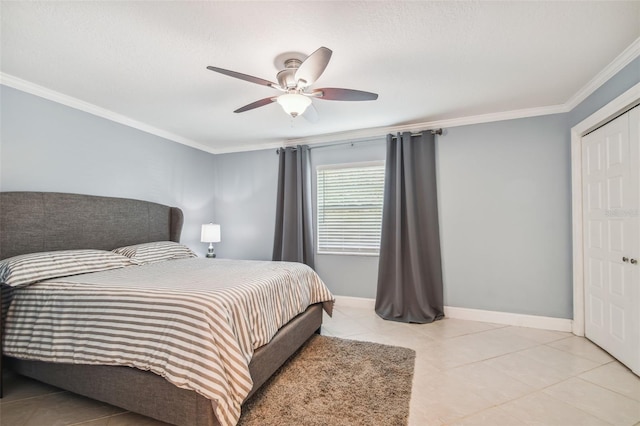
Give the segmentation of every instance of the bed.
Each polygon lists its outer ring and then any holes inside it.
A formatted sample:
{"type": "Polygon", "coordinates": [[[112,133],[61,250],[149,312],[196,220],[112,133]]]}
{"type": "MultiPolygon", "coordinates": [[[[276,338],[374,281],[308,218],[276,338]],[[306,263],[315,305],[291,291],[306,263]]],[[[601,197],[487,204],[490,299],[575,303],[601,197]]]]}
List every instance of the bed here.
{"type": "MultiPolygon", "coordinates": [[[[0,192],[0,260],[30,253],[88,249],[106,250],[160,241],[179,242],[183,221],[181,209],[144,201],[74,194],[31,192],[0,192]]],[[[179,425],[211,426],[233,424],[233,419],[219,419],[215,413],[221,408],[200,390],[174,384],[157,373],[127,366],[113,365],[96,365],[80,363],[45,361],[6,356],[5,362],[18,373],[64,389],[169,423],[179,425]]],[[[250,352],[248,371],[250,376],[245,401],[314,333],[319,331],[322,321],[322,303],[316,302],[282,318],[286,322],[267,343],[250,352]]],[[[208,268],[224,264],[225,260],[193,259],[172,260],[171,269],[188,268],[208,268]]],[[[103,273],[116,276],[127,269],[138,273],[148,266],[134,266],[103,273]]],[[[296,267],[277,262],[272,265],[261,265],[267,268],[284,267],[289,276],[296,267]]],[[[18,300],[23,296],[3,288],[3,307],[12,295],[18,300]]],[[[329,310],[331,301],[325,294],[322,301],[329,310]]],[[[64,285],[86,285],[64,281],[64,285]]],[[[242,266],[234,263],[232,269],[242,266]]]]}

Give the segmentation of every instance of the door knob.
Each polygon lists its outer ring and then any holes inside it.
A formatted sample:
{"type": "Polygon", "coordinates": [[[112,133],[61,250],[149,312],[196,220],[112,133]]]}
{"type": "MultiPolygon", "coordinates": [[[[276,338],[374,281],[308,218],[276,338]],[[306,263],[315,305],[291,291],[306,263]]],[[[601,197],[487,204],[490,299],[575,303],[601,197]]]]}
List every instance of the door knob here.
{"type": "Polygon", "coordinates": [[[622,261],[624,262],[628,262],[629,260],[630,259],[626,257],[622,257],[622,261]]]}
{"type": "Polygon", "coordinates": [[[636,263],[637,265],[637,260],[635,259],[630,259],[630,263],[635,265],[636,263]]]}

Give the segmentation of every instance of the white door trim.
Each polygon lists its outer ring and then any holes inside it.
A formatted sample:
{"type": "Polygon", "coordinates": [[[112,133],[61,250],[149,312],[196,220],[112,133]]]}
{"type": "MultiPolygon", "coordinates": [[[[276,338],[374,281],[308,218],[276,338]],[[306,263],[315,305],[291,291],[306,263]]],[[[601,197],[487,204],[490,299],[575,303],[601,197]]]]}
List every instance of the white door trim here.
{"type": "Polygon", "coordinates": [[[572,331],[575,335],[584,336],[585,330],[584,283],[583,231],[582,192],[582,137],[588,133],[604,124],[629,109],[640,104],[640,82],[575,126],[571,130],[571,158],[572,180],[572,213],[573,235],[573,316],[572,331]]]}

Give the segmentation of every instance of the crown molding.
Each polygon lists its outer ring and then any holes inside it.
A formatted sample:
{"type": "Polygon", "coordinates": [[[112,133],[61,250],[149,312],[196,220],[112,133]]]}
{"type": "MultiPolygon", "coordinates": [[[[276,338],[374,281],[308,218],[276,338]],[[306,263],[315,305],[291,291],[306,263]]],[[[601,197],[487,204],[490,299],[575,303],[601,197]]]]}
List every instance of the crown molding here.
{"type": "Polygon", "coordinates": [[[280,141],[275,142],[235,146],[230,147],[226,148],[219,148],[214,151],[209,151],[215,154],[224,154],[255,151],[263,150],[276,149],[280,148],[284,146],[286,142],[280,141]]]}
{"type": "Polygon", "coordinates": [[[200,150],[215,154],[214,150],[207,146],[176,134],[169,132],[95,105],[44,87],[2,72],[0,72],[0,84],[73,108],[126,126],[131,127],[156,136],[200,150]]]}
{"type": "Polygon", "coordinates": [[[570,98],[565,104],[568,111],[572,110],[620,71],[627,65],[640,56],[640,37],[633,42],[608,65],[583,87],[570,98]]]}

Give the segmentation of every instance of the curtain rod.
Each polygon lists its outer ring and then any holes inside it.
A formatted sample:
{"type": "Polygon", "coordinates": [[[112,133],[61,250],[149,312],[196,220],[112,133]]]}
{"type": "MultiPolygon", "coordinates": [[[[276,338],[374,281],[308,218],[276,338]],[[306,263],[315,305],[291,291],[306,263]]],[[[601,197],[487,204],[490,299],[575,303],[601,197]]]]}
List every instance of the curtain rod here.
{"type": "MultiPolygon", "coordinates": [[[[356,143],[360,143],[369,142],[370,140],[365,141],[345,141],[314,145],[310,146],[309,149],[314,149],[321,148],[330,147],[349,144],[352,145],[356,143]]],[[[434,129],[430,130],[430,133],[436,135],[443,135],[443,128],[434,129]]],[[[412,133],[411,136],[419,136],[424,132],[419,132],[417,133],[412,133]]],[[[275,153],[279,155],[280,151],[285,148],[277,148],[275,153]]],[[[395,140],[398,136],[392,136],[395,140]]],[[[297,148],[292,147],[294,151],[297,148]]]]}
{"type": "MultiPolygon", "coordinates": [[[[441,128],[437,128],[439,129],[434,129],[430,130],[430,133],[436,135],[442,135],[443,133],[443,129],[441,128]]],[[[422,130],[421,132],[413,133],[411,133],[411,136],[420,136],[423,132],[422,130]]],[[[392,136],[393,138],[397,138],[397,136],[392,136]]]]}

